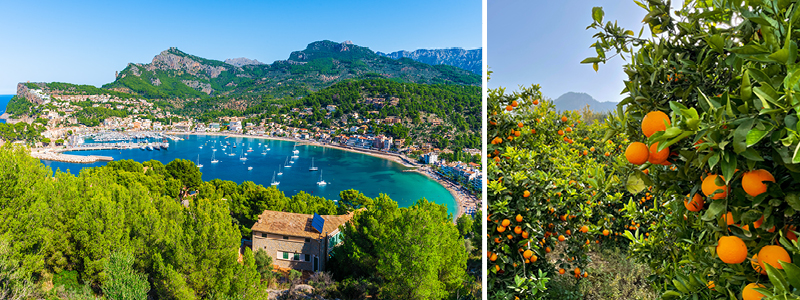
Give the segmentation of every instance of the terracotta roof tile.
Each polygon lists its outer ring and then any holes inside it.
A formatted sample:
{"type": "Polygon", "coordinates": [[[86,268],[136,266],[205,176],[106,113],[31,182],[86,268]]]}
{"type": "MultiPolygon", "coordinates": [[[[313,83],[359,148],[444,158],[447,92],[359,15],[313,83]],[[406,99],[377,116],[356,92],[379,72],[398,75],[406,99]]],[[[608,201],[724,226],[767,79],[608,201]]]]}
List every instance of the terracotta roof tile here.
{"type": "Polygon", "coordinates": [[[312,226],[313,214],[303,214],[265,210],[259,217],[257,221],[250,230],[269,233],[280,235],[284,235],[313,238],[318,238],[322,234],[330,233],[338,229],[339,226],[347,222],[353,217],[353,213],[345,215],[323,215],[321,216],[325,221],[322,233],[318,233],[312,226]]]}

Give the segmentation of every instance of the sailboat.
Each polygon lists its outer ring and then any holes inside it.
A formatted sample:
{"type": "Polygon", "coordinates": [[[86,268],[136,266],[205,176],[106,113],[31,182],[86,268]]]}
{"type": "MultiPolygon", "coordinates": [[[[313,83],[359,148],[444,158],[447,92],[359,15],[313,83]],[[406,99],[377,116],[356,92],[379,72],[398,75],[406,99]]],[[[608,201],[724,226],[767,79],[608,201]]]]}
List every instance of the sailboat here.
{"type": "MultiPolygon", "coordinates": [[[[253,151],[251,146],[250,148],[249,146],[248,148],[247,152],[252,152],[253,151]]],[[[248,147],[249,145],[248,143],[248,147]]]]}
{"type": "MultiPolygon", "coordinates": [[[[270,151],[270,147],[268,145],[266,148],[266,151],[270,151]]],[[[270,144],[271,146],[271,141],[270,144]]]]}
{"type": "Polygon", "coordinates": [[[254,168],[252,166],[248,166],[248,171],[250,171],[254,168]]]}
{"type": "Polygon", "coordinates": [[[312,163],[310,169],[309,167],[309,171],[317,171],[318,169],[318,168],[314,166],[314,159],[312,156],[312,163]]]}
{"type": "Polygon", "coordinates": [[[298,153],[299,155],[299,150],[296,149],[296,145],[295,143],[292,153],[296,155],[293,156],[293,158],[296,158],[297,156],[298,153]]]}
{"type": "Polygon", "coordinates": [[[199,153],[198,155],[197,162],[197,166],[198,168],[202,168],[203,166],[203,165],[199,163],[199,153]]]}
{"type": "Polygon", "coordinates": [[[328,184],[322,179],[322,171],[320,171],[320,181],[317,182],[318,186],[324,186],[328,184]]]}
{"type": "Polygon", "coordinates": [[[284,167],[286,168],[290,168],[291,166],[289,163],[289,158],[287,157],[284,167]]]}
{"type": "Polygon", "coordinates": [[[216,159],[215,158],[215,152],[212,152],[212,158],[211,163],[217,163],[220,162],[216,159]]]}
{"type": "Polygon", "coordinates": [[[242,155],[240,155],[240,160],[244,161],[248,160],[246,159],[248,158],[244,157],[244,151],[242,151],[242,155]]]}
{"type": "Polygon", "coordinates": [[[275,186],[280,184],[280,182],[275,181],[275,173],[274,171],[273,177],[271,183],[272,186],[275,186]]]}
{"type": "Polygon", "coordinates": [[[262,153],[260,154],[265,155],[267,154],[266,150],[267,152],[266,145],[265,148],[262,152],[262,153]]]}
{"type": "Polygon", "coordinates": [[[279,169],[277,175],[279,176],[283,175],[283,173],[280,165],[279,164],[279,169]]]}

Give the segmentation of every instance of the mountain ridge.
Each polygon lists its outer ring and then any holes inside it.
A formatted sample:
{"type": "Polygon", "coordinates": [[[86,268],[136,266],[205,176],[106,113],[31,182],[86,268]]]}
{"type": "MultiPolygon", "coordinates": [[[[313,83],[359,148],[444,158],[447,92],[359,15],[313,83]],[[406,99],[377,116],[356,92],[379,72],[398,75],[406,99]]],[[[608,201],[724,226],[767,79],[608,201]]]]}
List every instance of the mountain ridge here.
{"type": "Polygon", "coordinates": [[[437,65],[441,64],[448,65],[471,71],[476,74],[482,74],[482,49],[480,48],[469,50],[457,47],[442,49],[420,49],[413,51],[400,50],[391,53],[375,52],[379,55],[395,59],[406,58],[432,65],[437,65]]]}
{"type": "Polygon", "coordinates": [[[347,79],[362,79],[381,78],[411,83],[477,85],[481,82],[481,77],[467,70],[447,65],[430,65],[407,58],[393,59],[379,55],[366,47],[356,45],[349,41],[340,43],[326,40],[309,43],[306,49],[292,52],[286,60],[277,60],[271,64],[248,64],[236,65],[237,61],[231,60],[227,62],[199,57],[184,52],[175,47],[163,51],[154,57],[150,63],[129,63],[127,67],[117,74],[114,82],[103,85],[103,88],[139,95],[149,99],[198,98],[244,94],[298,95],[323,88],[347,79]]]}
{"type": "Polygon", "coordinates": [[[568,92],[563,94],[554,100],[554,103],[557,109],[561,111],[572,110],[582,110],[587,104],[591,110],[597,112],[607,112],[615,110],[618,102],[602,102],[595,100],[592,96],[587,93],[579,92],[568,92]]]}

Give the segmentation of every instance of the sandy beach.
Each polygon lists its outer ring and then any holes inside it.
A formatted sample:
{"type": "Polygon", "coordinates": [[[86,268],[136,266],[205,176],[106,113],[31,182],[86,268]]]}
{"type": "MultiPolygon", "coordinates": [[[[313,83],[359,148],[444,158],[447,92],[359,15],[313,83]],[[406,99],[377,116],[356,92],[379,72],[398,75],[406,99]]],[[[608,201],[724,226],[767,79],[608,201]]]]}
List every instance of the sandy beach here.
{"type": "Polygon", "coordinates": [[[449,191],[456,201],[457,209],[457,213],[455,217],[457,218],[464,214],[467,210],[473,209],[475,210],[480,209],[480,200],[471,194],[464,188],[436,174],[429,168],[423,165],[418,165],[399,155],[378,152],[376,151],[345,147],[305,140],[281,137],[263,136],[255,135],[235,134],[180,132],[165,132],[169,134],[180,135],[203,135],[231,137],[254,138],[295,142],[301,143],[301,145],[308,145],[331,148],[358,153],[392,161],[413,169],[412,171],[424,175],[440,184],[449,191]]]}

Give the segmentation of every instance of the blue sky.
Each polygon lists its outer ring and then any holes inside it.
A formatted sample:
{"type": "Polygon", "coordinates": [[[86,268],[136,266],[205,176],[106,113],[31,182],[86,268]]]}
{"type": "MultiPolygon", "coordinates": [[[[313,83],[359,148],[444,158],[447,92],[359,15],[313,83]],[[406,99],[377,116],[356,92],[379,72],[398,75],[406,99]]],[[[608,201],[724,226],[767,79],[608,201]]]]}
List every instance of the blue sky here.
{"type": "Polygon", "coordinates": [[[482,46],[481,18],[482,4],[479,0],[413,1],[241,1],[199,1],[140,1],[135,4],[124,1],[1,1],[0,11],[5,12],[0,20],[0,38],[3,42],[0,52],[0,94],[15,94],[17,82],[64,82],[99,85],[113,81],[115,72],[123,69],[129,62],[148,63],[154,56],[172,46],[190,54],[221,61],[227,58],[245,57],[267,63],[288,58],[290,52],[304,49],[308,43],[319,40],[349,41],[380,52],[455,47],[474,49],[482,46]]]}
{"type": "MultiPolygon", "coordinates": [[[[593,1],[579,0],[544,1],[516,0],[489,0],[487,11],[487,65],[493,73],[488,88],[506,87],[508,91],[517,90],[519,85],[528,86],[532,84],[540,84],[544,95],[554,100],[566,92],[585,92],[597,100],[618,102],[624,98],[620,93],[624,86],[622,82],[626,77],[621,67],[624,61],[617,57],[605,65],[601,64],[597,74],[589,64],[579,64],[585,57],[596,56],[595,49],[588,47],[596,40],[591,37],[597,31],[584,29],[592,23],[591,14],[592,7],[599,6],[603,7],[605,13],[604,22],[617,20],[619,25],[638,33],[646,12],[631,0],[593,1]]],[[[679,1],[673,1],[673,7],[680,7],[679,1]]],[[[650,38],[646,28],[643,38],[650,38]]]]}

